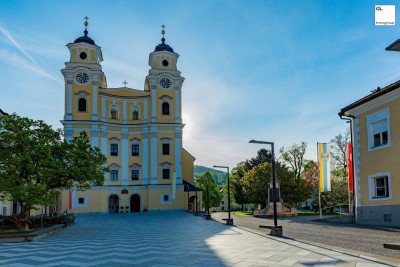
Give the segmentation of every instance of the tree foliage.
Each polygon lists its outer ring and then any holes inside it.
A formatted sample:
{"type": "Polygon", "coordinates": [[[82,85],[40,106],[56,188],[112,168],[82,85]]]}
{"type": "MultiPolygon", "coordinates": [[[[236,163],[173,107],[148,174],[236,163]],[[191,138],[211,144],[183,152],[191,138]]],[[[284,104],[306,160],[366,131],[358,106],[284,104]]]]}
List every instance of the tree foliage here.
{"type": "Polygon", "coordinates": [[[304,157],[306,150],[307,146],[306,142],[302,141],[300,145],[294,144],[286,150],[283,146],[280,150],[281,158],[285,164],[287,164],[289,167],[293,172],[295,179],[299,180],[301,178],[301,174],[304,166],[303,166],[305,161],[304,157]]]}
{"type": "Polygon", "coordinates": [[[243,178],[243,189],[247,198],[250,203],[259,204],[263,206],[266,206],[266,201],[268,197],[269,184],[271,180],[271,163],[264,162],[256,166],[250,170],[246,172],[243,178]]]}
{"type": "MultiPolygon", "coordinates": [[[[348,204],[348,185],[347,180],[342,178],[336,177],[332,177],[331,180],[331,191],[327,192],[321,192],[321,206],[324,207],[333,207],[339,205],[348,204]]],[[[313,196],[317,199],[318,199],[318,195],[313,196]]]]}
{"type": "Polygon", "coordinates": [[[0,193],[6,198],[20,204],[21,214],[13,214],[13,219],[18,229],[29,229],[29,218],[30,210],[46,205],[51,205],[62,188],[71,188],[74,182],[80,190],[88,189],[92,184],[99,185],[103,183],[104,172],[109,169],[103,166],[106,162],[106,158],[97,147],[93,148],[89,143],[86,133],[82,133],[79,137],[75,138],[69,143],[62,139],[62,130],[55,131],[43,121],[20,117],[15,114],[0,117],[0,193]]]}
{"type": "Polygon", "coordinates": [[[201,189],[202,189],[203,193],[203,207],[207,207],[207,203],[209,203],[209,207],[218,207],[223,197],[222,192],[221,194],[220,189],[216,183],[215,179],[212,177],[211,173],[207,171],[207,172],[202,175],[201,177],[196,179],[196,186],[201,189]],[[209,199],[207,196],[207,180],[208,182],[208,189],[209,199]]]}
{"type": "Polygon", "coordinates": [[[346,132],[336,135],[331,141],[331,168],[334,172],[335,177],[336,176],[343,177],[347,177],[347,145],[350,141],[350,134],[349,130],[346,130],[346,132]]]}
{"type": "Polygon", "coordinates": [[[244,162],[240,162],[237,166],[233,168],[230,174],[230,182],[231,190],[234,202],[241,205],[243,212],[244,206],[244,204],[248,203],[245,193],[243,189],[243,177],[245,173],[245,169],[244,162]]]}

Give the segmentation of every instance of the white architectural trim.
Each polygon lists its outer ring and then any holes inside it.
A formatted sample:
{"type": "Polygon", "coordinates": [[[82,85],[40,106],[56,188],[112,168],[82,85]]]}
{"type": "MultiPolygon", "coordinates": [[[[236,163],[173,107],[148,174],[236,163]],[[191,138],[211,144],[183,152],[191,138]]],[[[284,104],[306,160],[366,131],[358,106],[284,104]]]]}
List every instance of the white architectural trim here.
{"type": "Polygon", "coordinates": [[[151,172],[151,184],[158,184],[157,162],[157,134],[156,129],[151,129],[151,172]]]}
{"type": "Polygon", "coordinates": [[[148,116],[147,118],[148,112],[148,101],[147,99],[143,101],[144,105],[143,117],[144,121],[142,122],[147,123],[148,121],[148,116]]]}
{"type": "Polygon", "coordinates": [[[142,134],[142,164],[143,168],[142,169],[142,183],[143,185],[147,185],[149,183],[148,176],[148,171],[149,167],[148,160],[148,150],[149,152],[148,143],[148,133],[147,129],[145,129],[142,134]]]}
{"type": "Polygon", "coordinates": [[[126,117],[127,113],[126,115],[127,111],[127,104],[125,98],[123,101],[123,112],[122,110],[123,114],[122,113],[123,122],[121,123],[126,124],[127,124],[127,115],[126,117]]]}
{"type": "Polygon", "coordinates": [[[97,113],[98,105],[98,82],[97,80],[93,80],[92,83],[93,84],[92,89],[92,95],[93,93],[92,100],[92,120],[96,120],[97,122],[98,117],[97,113]]]}
{"type": "Polygon", "coordinates": [[[175,168],[176,180],[176,184],[182,184],[181,170],[182,166],[181,157],[182,149],[181,134],[179,129],[179,132],[175,132],[175,168]]]}
{"type": "Polygon", "coordinates": [[[181,103],[180,92],[180,88],[179,86],[175,86],[175,123],[181,123],[181,103]]]}
{"type": "Polygon", "coordinates": [[[98,129],[97,125],[92,125],[91,132],[91,143],[92,147],[98,147],[98,129]]]}
{"type": "Polygon", "coordinates": [[[160,194],[160,204],[171,204],[172,202],[172,198],[171,194],[160,194]],[[164,196],[168,196],[168,200],[166,201],[164,200],[164,196]]]}
{"type": "Polygon", "coordinates": [[[67,97],[66,118],[64,119],[68,120],[72,120],[72,86],[72,79],[67,79],[67,97]]]}
{"type": "Polygon", "coordinates": [[[390,121],[390,113],[389,108],[386,108],[379,111],[370,114],[366,116],[366,122],[368,145],[368,150],[369,152],[389,147],[391,146],[391,142],[390,121]],[[372,125],[373,124],[381,121],[386,121],[387,132],[388,136],[387,144],[375,147],[374,146],[374,141],[372,125]]]}
{"type": "Polygon", "coordinates": [[[106,99],[103,95],[102,97],[102,121],[105,122],[106,122],[106,99]]]}
{"type": "Polygon", "coordinates": [[[128,130],[126,129],[122,129],[122,134],[121,132],[122,140],[122,178],[121,185],[128,185],[128,142],[128,130]]]}
{"type": "Polygon", "coordinates": [[[156,99],[157,93],[156,95],[156,90],[154,87],[152,90],[151,88],[152,94],[151,96],[152,100],[152,117],[151,121],[154,122],[158,121],[157,120],[156,107],[157,107],[156,103],[156,99]]]}
{"type": "Polygon", "coordinates": [[[390,172],[379,172],[368,176],[368,184],[369,200],[372,201],[380,201],[391,200],[392,198],[391,178],[391,176],[390,172]],[[380,177],[384,177],[386,176],[387,177],[387,181],[388,185],[387,184],[388,192],[388,196],[386,197],[375,197],[375,188],[376,190],[375,183],[375,179],[380,177]]]}
{"type": "MultiPolygon", "coordinates": [[[[362,206],[361,202],[360,183],[360,149],[359,122],[359,118],[358,120],[357,118],[353,120],[353,135],[354,149],[353,153],[354,167],[354,175],[355,185],[354,189],[356,197],[355,201],[355,205],[356,209],[362,206]]],[[[357,215],[358,217],[357,213],[356,211],[356,217],[357,215]]],[[[357,217],[356,218],[357,221],[357,217]]]]}

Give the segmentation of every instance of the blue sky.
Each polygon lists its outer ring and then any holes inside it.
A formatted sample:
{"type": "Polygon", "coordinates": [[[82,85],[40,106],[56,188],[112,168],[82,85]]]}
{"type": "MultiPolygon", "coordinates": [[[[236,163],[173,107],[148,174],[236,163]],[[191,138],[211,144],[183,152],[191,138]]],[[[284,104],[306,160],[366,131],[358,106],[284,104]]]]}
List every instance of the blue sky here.
{"type": "Polygon", "coordinates": [[[8,112],[43,120],[57,128],[61,127],[64,108],[64,92],[63,77],[59,71],[70,57],[66,44],[83,35],[83,16],[89,16],[89,35],[102,49],[104,60],[102,65],[110,87],[120,87],[125,79],[131,88],[142,89],[148,70],[148,55],[161,40],[160,25],[166,24],[166,41],[180,56],[177,66],[185,79],[183,92],[184,147],[197,158],[196,164],[208,166],[217,165],[234,166],[242,160],[252,157],[261,146],[247,143],[252,139],[275,142],[276,149],[306,140],[308,146],[306,158],[316,160],[316,143],[328,141],[349,126],[336,115],[341,108],[368,94],[378,86],[383,87],[400,79],[400,54],[383,50],[400,36],[399,26],[374,26],[375,5],[394,4],[394,1],[288,1],[111,1],[22,1],[0,0],[0,108],[8,112]]]}

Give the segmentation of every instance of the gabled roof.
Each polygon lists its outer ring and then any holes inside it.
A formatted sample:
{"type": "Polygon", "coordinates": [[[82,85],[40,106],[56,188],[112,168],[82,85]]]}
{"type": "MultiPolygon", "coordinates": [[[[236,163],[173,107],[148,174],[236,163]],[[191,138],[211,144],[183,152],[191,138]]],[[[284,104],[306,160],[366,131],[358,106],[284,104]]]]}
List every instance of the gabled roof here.
{"type": "Polygon", "coordinates": [[[3,115],[9,115],[3,111],[0,109],[0,114],[3,115]]]}
{"type": "Polygon", "coordinates": [[[400,80],[399,80],[381,89],[380,87],[379,87],[373,91],[372,92],[372,93],[366,96],[347,106],[341,109],[341,111],[337,115],[342,116],[346,114],[344,113],[352,109],[370,101],[390,92],[391,92],[399,88],[400,88],[400,80]]]}
{"type": "Polygon", "coordinates": [[[188,182],[184,180],[183,179],[184,191],[184,192],[188,192],[188,191],[190,192],[201,191],[203,190],[199,188],[188,182]]]}

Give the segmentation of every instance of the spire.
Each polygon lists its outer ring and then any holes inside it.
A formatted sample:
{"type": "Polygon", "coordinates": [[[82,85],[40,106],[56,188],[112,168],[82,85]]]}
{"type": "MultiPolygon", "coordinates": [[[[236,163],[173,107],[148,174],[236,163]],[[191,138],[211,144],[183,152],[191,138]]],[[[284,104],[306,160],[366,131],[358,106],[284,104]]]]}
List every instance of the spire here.
{"type": "Polygon", "coordinates": [[[85,28],[84,32],[84,36],[78,38],[73,42],[76,43],[81,43],[81,42],[90,44],[95,45],[95,44],[94,40],[89,37],[88,36],[87,26],[89,25],[88,21],[89,17],[87,16],[84,17],[85,21],[84,24],[85,28]]]}
{"type": "Polygon", "coordinates": [[[84,24],[85,28],[84,33],[86,37],[88,33],[87,29],[88,24],[89,25],[88,21],[89,17],[87,16],[84,17],[85,21],[84,24]]]}
{"type": "Polygon", "coordinates": [[[156,46],[155,51],[155,52],[160,51],[165,51],[174,52],[172,48],[169,45],[165,44],[165,25],[163,25],[161,26],[162,30],[161,32],[162,36],[162,40],[161,38],[162,43],[156,46]]]}
{"type": "Polygon", "coordinates": [[[161,38],[162,44],[165,44],[165,25],[164,24],[160,27],[162,27],[162,32],[161,30],[162,36],[162,40],[161,38]]]}

